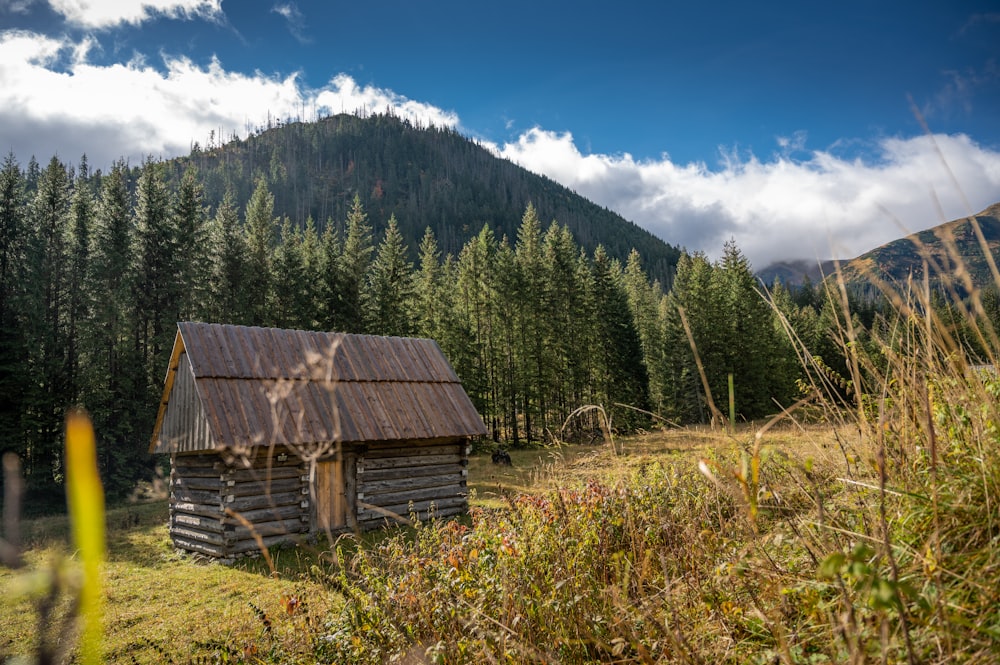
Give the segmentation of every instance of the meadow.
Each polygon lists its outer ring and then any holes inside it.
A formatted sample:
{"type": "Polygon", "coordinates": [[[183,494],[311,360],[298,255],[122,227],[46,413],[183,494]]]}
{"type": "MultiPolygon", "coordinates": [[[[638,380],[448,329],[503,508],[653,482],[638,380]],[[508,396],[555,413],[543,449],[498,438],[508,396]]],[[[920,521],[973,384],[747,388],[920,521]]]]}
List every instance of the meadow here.
{"type": "MultiPolygon", "coordinates": [[[[1000,655],[1000,559],[997,555],[997,471],[995,451],[947,449],[935,470],[923,453],[868,449],[861,430],[850,426],[784,424],[763,428],[666,430],[598,445],[512,451],[513,467],[492,465],[488,454],[474,456],[470,467],[471,517],[271,551],[273,568],[263,559],[245,559],[232,566],[203,563],[173,552],[166,530],[166,500],[154,499],[108,510],[108,557],[103,573],[105,593],[103,659],[110,663],[487,662],[992,662],[1000,655]],[[933,494],[912,486],[916,477],[934,474],[933,494]],[[879,482],[879,463],[897,480],[879,482]]],[[[66,517],[48,517],[24,523],[25,569],[0,569],[0,656],[27,663],[48,650],[58,663],[74,652],[74,568],[66,517]]]]}
{"type": "MultiPolygon", "coordinates": [[[[863,346],[846,316],[840,337],[850,376],[833,376],[828,365],[803,353],[807,376],[798,402],[768,421],[663,430],[588,446],[566,445],[512,451],[512,467],[492,465],[487,451],[474,456],[469,469],[471,514],[464,519],[435,521],[281,550],[227,567],[178,556],[170,547],[163,499],[114,508],[106,513],[108,556],[102,570],[103,630],[94,647],[105,662],[294,663],[996,663],[1000,656],[1000,384],[994,363],[972,367],[953,329],[938,319],[926,300],[916,306],[899,300],[893,316],[878,323],[863,346]]],[[[0,657],[25,656],[13,662],[68,662],[76,651],[80,573],[66,518],[51,517],[23,524],[24,567],[0,569],[0,657]]],[[[976,329],[985,348],[1000,348],[988,321],[976,329]]]]}

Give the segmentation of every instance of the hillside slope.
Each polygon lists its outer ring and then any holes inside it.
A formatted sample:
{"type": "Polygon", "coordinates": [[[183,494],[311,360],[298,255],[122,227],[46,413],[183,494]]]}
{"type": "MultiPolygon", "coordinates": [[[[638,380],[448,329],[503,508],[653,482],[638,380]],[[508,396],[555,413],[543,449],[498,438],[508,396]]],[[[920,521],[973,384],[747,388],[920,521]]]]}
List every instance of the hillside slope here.
{"type": "MultiPolygon", "coordinates": [[[[922,281],[924,277],[924,261],[928,263],[931,283],[939,285],[959,275],[960,268],[968,271],[974,286],[982,287],[993,282],[991,270],[979,239],[969,218],[960,218],[880,246],[848,262],[842,272],[849,283],[863,284],[874,279],[894,283],[905,281],[909,276],[922,281]]],[[[995,262],[1000,254],[1000,203],[991,206],[974,216],[988,248],[988,253],[995,262]]]]}
{"type": "Polygon", "coordinates": [[[310,215],[322,231],[329,220],[341,225],[356,193],[360,198],[377,233],[381,233],[390,215],[395,215],[407,243],[414,249],[428,226],[433,230],[443,251],[455,253],[488,223],[498,237],[505,235],[514,240],[527,204],[532,202],[544,224],[554,220],[569,227],[578,242],[590,252],[602,243],[611,256],[624,260],[633,247],[641,253],[648,274],[668,283],[680,251],[611,211],[589,201],[560,184],[500,158],[478,144],[449,129],[421,128],[392,116],[335,115],[315,122],[286,124],[206,150],[195,146],[190,156],[170,161],[170,170],[175,179],[190,165],[197,167],[205,187],[206,202],[215,207],[230,187],[240,207],[245,206],[259,177],[265,177],[275,198],[275,212],[301,225],[310,215]]]}

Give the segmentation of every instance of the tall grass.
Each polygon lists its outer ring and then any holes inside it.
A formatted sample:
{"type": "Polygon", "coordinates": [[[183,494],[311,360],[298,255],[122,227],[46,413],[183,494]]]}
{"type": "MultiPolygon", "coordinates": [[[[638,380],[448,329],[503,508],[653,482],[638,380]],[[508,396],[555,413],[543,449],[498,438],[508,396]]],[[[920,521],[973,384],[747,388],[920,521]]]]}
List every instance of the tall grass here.
{"type": "MultiPolygon", "coordinates": [[[[770,445],[771,424],[741,433],[700,462],[653,461],[602,481],[572,482],[542,494],[508,497],[505,508],[474,511],[470,526],[451,522],[421,525],[370,550],[336,553],[328,581],[349,598],[342,612],[330,618],[318,657],[333,662],[550,662],[971,663],[1000,661],[1000,379],[994,369],[977,370],[962,339],[934,315],[929,283],[884,286],[893,310],[862,335],[848,309],[843,281],[828,293],[844,309],[837,334],[850,374],[840,387],[830,382],[829,368],[800,349],[807,376],[800,405],[821,411],[834,443],[788,449],[770,445]]],[[[973,296],[963,313],[991,362],[998,347],[994,331],[973,296]]],[[[795,409],[781,415],[796,427],[795,409]]]]}

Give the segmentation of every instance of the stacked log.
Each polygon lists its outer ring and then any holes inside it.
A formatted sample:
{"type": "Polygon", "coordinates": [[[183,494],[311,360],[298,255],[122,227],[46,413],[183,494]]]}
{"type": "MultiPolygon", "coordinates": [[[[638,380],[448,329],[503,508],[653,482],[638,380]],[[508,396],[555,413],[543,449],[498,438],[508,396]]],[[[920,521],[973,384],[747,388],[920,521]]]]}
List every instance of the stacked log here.
{"type": "Polygon", "coordinates": [[[369,444],[357,460],[357,525],[363,530],[377,528],[397,517],[408,519],[414,516],[422,520],[431,516],[446,517],[466,512],[468,508],[467,491],[467,468],[469,451],[466,442],[462,441],[421,445],[410,442],[382,444],[369,444]]]}
{"type": "Polygon", "coordinates": [[[309,533],[310,517],[308,478],[305,466],[297,456],[283,449],[263,449],[246,456],[223,455],[217,452],[174,455],[171,478],[170,534],[175,546],[188,551],[225,559],[258,551],[261,546],[270,547],[280,543],[294,541],[298,534],[309,533]]]}

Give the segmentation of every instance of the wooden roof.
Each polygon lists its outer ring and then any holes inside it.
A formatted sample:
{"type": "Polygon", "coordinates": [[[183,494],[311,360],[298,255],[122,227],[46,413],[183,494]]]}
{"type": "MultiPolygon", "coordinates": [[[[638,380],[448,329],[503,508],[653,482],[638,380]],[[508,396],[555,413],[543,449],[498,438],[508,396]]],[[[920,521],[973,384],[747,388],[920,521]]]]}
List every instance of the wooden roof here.
{"type": "Polygon", "coordinates": [[[301,331],[200,323],[179,323],[149,452],[170,452],[170,442],[162,440],[161,430],[178,367],[184,357],[190,364],[197,391],[216,444],[234,446],[433,439],[485,435],[486,427],[435,340],[301,331]]]}

